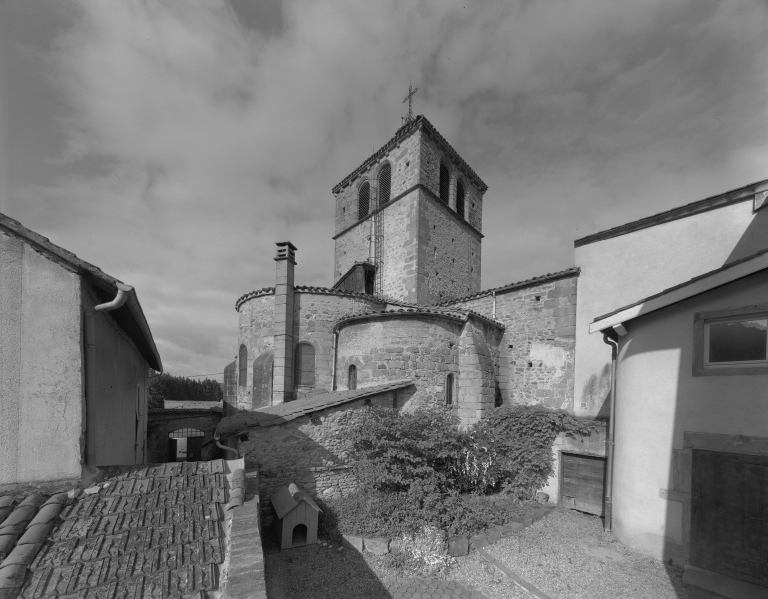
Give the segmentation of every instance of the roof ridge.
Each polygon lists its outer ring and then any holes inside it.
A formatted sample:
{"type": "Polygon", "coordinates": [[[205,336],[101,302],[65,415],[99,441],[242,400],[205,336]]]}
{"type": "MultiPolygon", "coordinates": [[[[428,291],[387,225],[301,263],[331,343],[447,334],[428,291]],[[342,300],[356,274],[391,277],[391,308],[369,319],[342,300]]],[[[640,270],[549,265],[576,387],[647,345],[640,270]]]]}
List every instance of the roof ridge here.
{"type": "Polygon", "coordinates": [[[361,173],[383,157],[390,149],[416,130],[425,127],[436,136],[438,141],[446,146],[447,150],[461,167],[465,168],[469,177],[477,184],[482,194],[489,188],[477,174],[444,137],[424,115],[420,114],[412,120],[401,126],[390,140],[370,156],[339,183],[332,188],[332,193],[337,194],[361,173]]]}
{"type": "Polygon", "coordinates": [[[458,302],[466,301],[489,295],[495,292],[505,291],[528,286],[538,283],[559,278],[562,278],[571,274],[580,274],[580,267],[570,267],[570,268],[527,279],[493,288],[483,290],[471,295],[441,302],[436,306],[446,306],[454,304],[458,302]]]}

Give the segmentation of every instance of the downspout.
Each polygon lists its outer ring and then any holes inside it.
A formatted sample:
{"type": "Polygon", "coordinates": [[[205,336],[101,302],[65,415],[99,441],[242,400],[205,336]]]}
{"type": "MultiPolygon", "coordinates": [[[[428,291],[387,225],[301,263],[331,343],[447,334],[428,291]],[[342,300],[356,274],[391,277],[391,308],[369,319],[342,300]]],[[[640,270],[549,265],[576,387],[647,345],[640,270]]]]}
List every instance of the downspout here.
{"type": "Polygon", "coordinates": [[[96,313],[112,311],[122,307],[128,299],[129,295],[135,294],[134,287],[117,282],[116,286],[118,290],[117,294],[111,302],[100,304],[86,310],[84,322],[84,344],[86,380],[85,385],[86,407],[86,465],[95,466],[96,455],[95,450],[95,434],[96,422],[94,410],[96,399],[96,346],[94,316],[96,313]]]}
{"type": "Polygon", "coordinates": [[[334,330],[332,334],[332,391],[335,391],[337,387],[336,380],[336,368],[337,356],[338,334],[339,336],[338,330],[334,330]]]}
{"type": "Polygon", "coordinates": [[[618,347],[618,335],[611,329],[603,331],[603,339],[605,343],[611,346],[611,376],[610,415],[607,446],[608,452],[607,456],[606,473],[605,514],[604,528],[606,532],[612,531],[612,487],[615,439],[615,419],[616,397],[616,379],[618,347]]]}
{"type": "Polygon", "coordinates": [[[220,441],[220,436],[215,434],[214,439],[216,446],[226,451],[231,452],[235,454],[235,459],[239,459],[241,457],[238,449],[224,445],[220,441]]]}

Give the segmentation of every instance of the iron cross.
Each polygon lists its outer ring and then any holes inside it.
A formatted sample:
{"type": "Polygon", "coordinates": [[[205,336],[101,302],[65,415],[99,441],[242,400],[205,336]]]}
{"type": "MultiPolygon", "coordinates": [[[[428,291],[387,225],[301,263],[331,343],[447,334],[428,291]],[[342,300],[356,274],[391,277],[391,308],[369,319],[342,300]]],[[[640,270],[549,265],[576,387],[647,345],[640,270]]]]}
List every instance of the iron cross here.
{"type": "Polygon", "coordinates": [[[408,102],[408,113],[405,119],[407,123],[413,120],[412,102],[412,98],[418,90],[419,88],[413,89],[409,83],[409,92],[406,98],[401,102],[403,103],[408,102]]]}

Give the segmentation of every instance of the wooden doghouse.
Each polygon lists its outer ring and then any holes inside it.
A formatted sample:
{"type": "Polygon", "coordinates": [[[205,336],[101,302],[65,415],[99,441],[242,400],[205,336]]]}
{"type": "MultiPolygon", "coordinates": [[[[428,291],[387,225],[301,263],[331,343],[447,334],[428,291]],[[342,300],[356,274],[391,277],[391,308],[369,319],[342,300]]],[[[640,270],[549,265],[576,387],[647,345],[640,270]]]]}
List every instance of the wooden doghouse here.
{"type": "Polygon", "coordinates": [[[322,511],[309,495],[298,487],[295,483],[282,487],[269,498],[276,512],[275,530],[279,545],[281,550],[299,547],[311,544],[317,543],[319,513],[322,511]]]}

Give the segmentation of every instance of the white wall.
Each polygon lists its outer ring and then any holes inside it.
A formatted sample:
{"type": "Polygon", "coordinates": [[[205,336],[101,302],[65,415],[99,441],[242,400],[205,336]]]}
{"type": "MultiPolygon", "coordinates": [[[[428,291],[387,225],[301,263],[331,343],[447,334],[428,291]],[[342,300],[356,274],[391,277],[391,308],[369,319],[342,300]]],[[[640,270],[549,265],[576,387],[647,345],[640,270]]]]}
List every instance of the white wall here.
{"type": "MultiPolygon", "coordinates": [[[[627,323],[628,335],[621,340],[617,378],[616,437],[614,477],[614,532],[621,541],[655,557],[671,555],[687,557],[687,547],[681,552],[675,546],[688,546],[689,517],[684,501],[666,499],[661,496],[673,489],[675,475],[673,453],[683,449],[684,432],[691,432],[768,437],[768,375],[693,376],[694,312],[734,308],[768,302],[768,273],[762,273],[730,284],[627,323]]],[[[690,473],[688,479],[683,485],[690,485],[690,473]]]]}
{"type": "Polygon", "coordinates": [[[599,333],[589,335],[589,324],[597,317],[686,281],[691,278],[718,268],[731,261],[754,253],[768,246],[768,207],[754,214],[751,196],[744,201],[576,248],[575,265],[581,268],[578,284],[576,335],[574,410],[577,415],[593,416],[598,414],[610,390],[610,350],[599,333]]]}
{"type": "Polygon", "coordinates": [[[81,473],[82,395],[80,305],[80,286],[79,277],[36,251],[19,239],[0,232],[0,380],[0,484],[79,478],[81,473]]]}

